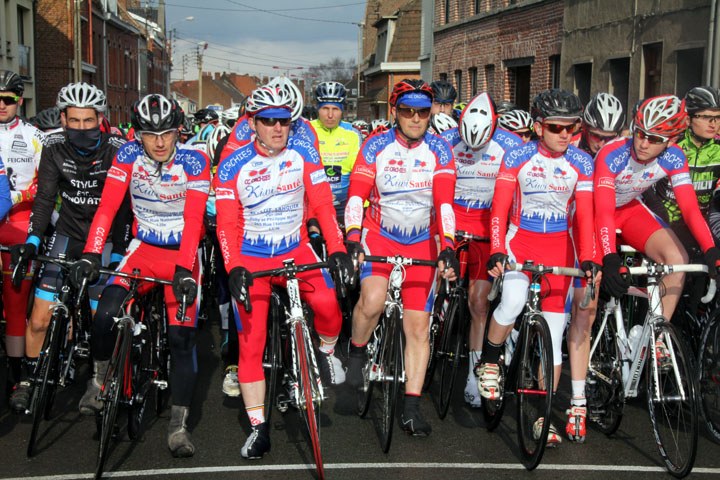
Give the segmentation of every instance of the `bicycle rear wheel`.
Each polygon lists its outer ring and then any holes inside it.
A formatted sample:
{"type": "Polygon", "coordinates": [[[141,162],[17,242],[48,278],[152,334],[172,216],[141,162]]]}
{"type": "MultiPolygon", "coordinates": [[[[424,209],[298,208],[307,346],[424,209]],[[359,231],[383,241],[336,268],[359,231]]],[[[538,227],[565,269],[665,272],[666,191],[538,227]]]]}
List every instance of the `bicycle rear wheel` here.
{"type": "Polygon", "coordinates": [[[690,473],[696,457],[698,433],[698,418],[696,377],[691,370],[690,359],[687,348],[678,336],[675,327],[666,320],[655,325],[656,339],[665,341],[668,357],[657,359],[655,354],[649,354],[646,363],[648,408],[658,449],[666,467],[673,476],[683,477],[690,473]]]}
{"type": "Polygon", "coordinates": [[[547,436],[549,431],[553,392],[553,353],[549,329],[544,318],[540,315],[534,315],[527,319],[523,328],[521,343],[522,351],[515,351],[515,355],[521,355],[516,378],[515,390],[517,409],[518,436],[522,463],[528,470],[532,470],[540,463],[546,444],[547,436]]]}
{"type": "Polygon", "coordinates": [[[316,466],[317,473],[320,479],[324,479],[324,470],[320,446],[320,436],[319,432],[320,424],[320,404],[321,400],[317,391],[316,386],[320,378],[316,376],[313,368],[309,350],[310,346],[307,342],[309,338],[302,323],[297,321],[294,326],[293,334],[295,338],[297,352],[299,381],[302,391],[301,403],[298,407],[305,421],[309,434],[316,466]]]}
{"type": "Polygon", "coordinates": [[[464,346],[465,334],[463,327],[465,310],[463,306],[468,304],[465,295],[452,296],[445,318],[445,327],[443,331],[443,337],[440,343],[441,348],[438,354],[440,371],[439,375],[440,387],[438,407],[438,413],[440,420],[445,418],[449,408],[452,391],[460,364],[464,346]]]}
{"type": "Polygon", "coordinates": [[[100,439],[95,474],[95,479],[100,479],[102,476],[110,441],[114,430],[118,411],[120,398],[125,388],[125,373],[128,368],[128,352],[130,345],[132,332],[127,332],[125,328],[121,328],[118,334],[117,349],[109,363],[108,370],[101,392],[104,402],[101,417],[100,439]]]}
{"type": "Polygon", "coordinates": [[[386,336],[381,355],[381,362],[380,366],[382,393],[381,416],[381,447],[384,453],[388,452],[390,447],[394,425],[399,387],[401,380],[403,360],[402,358],[403,352],[401,334],[401,326],[399,312],[395,307],[388,318],[386,318],[386,336]]]}
{"type": "MultiPolygon", "coordinates": [[[[589,362],[586,391],[588,404],[588,418],[594,422],[602,433],[609,435],[617,431],[622,420],[624,403],[623,397],[621,354],[619,350],[616,338],[615,317],[610,315],[604,329],[600,331],[601,320],[593,323],[591,334],[591,345],[597,341],[597,345],[589,362]]],[[[597,310],[602,314],[602,309],[597,310]]]]}
{"type": "Polygon", "coordinates": [[[704,423],[711,439],[720,444],[720,311],[716,311],[710,318],[703,330],[698,358],[699,372],[699,392],[704,423]]]}

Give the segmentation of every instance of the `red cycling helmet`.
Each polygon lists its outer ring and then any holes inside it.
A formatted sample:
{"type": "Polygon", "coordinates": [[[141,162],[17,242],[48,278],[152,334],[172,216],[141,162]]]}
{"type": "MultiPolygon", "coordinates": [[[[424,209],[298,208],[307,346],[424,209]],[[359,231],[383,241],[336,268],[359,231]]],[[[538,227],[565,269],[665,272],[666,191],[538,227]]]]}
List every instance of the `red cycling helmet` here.
{"type": "Polygon", "coordinates": [[[687,117],[684,100],[682,101],[677,97],[673,95],[666,95],[645,99],[637,108],[634,118],[634,129],[638,128],[649,134],[653,134],[666,137],[670,137],[682,134],[687,127],[686,121],[687,117]]]}
{"type": "Polygon", "coordinates": [[[405,79],[395,84],[389,98],[389,104],[392,106],[396,106],[398,99],[405,94],[414,92],[426,94],[432,102],[434,96],[432,88],[424,81],[420,79],[405,79]]]}

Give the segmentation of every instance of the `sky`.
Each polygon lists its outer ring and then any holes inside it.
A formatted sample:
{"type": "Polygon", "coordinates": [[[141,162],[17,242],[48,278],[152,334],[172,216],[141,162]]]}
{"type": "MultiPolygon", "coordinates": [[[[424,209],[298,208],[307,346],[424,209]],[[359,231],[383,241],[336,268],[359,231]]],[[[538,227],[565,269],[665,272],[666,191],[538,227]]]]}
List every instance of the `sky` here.
{"type": "MultiPolygon", "coordinates": [[[[172,81],[183,77],[183,62],[185,66],[185,79],[197,79],[197,45],[204,40],[209,47],[203,51],[203,71],[245,73],[255,75],[301,74],[303,68],[326,62],[335,57],[356,59],[358,50],[358,23],[363,20],[366,2],[355,0],[205,0],[166,0],[166,22],[168,31],[175,28],[172,81]],[[192,21],[184,20],[189,16],[195,17],[192,21]]],[[[157,0],[150,0],[151,5],[157,4],[157,0]]]]}

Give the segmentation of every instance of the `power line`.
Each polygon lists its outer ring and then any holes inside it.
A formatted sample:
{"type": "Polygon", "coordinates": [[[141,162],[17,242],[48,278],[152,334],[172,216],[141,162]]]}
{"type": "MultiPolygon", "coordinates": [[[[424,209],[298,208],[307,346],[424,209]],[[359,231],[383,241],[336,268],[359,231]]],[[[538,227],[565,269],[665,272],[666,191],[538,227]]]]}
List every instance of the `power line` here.
{"type": "Polygon", "coordinates": [[[305,21],[311,21],[327,23],[343,24],[356,25],[360,24],[357,22],[351,22],[331,20],[318,19],[299,17],[284,14],[269,10],[262,9],[254,7],[232,0],[226,0],[227,2],[247,8],[257,11],[291,19],[305,21]]]}
{"type": "MultiPolygon", "coordinates": [[[[240,63],[252,65],[267,66],[273,67],[277,65],[269,64],[255,63],[249,62],[242,60],[232,60],[236,63],[240,63]]],[[[221,50],[221,53],[227,53],[234,56],[243,58],[244,57],[252,58],[261,60],[265,60],[261,57],[254,57],[249,55],[226,52],[221,50]]],[[[292,65],[282,65],[281,67],[285,69],[290,68],[297,66],[306,66],[310,67],[315,65],[311,64],[307,64],[301,65],[294,64],[292,65]]],[[[209,58],[213,58],[221,60],[228,60],[227,57],[214,57],[210,55],[205,54],[204,57],[209,58]]],[[[194,45],[194,42],[185,39],[179,38],[177,39],[194,45]]],[[[219,50],[211,45],[210,44],[208,48],[219,50]]]]}
{"type": "MultiPolygon", "coordinates": [[[[200,10],[215,11],[238,12],[248,12],[259,11],[255,8],[235,9],[231,8],[223,8],[199,6],[170,3],[165,2],[165,5],[175,7],[200,10]]],[[[354,2],[345,4],[314,7],[283,9],[276,10],[276,12],[282,12],[299,11],[325,9],[351,6],[364,5],[366,2],[354,2]]]]}

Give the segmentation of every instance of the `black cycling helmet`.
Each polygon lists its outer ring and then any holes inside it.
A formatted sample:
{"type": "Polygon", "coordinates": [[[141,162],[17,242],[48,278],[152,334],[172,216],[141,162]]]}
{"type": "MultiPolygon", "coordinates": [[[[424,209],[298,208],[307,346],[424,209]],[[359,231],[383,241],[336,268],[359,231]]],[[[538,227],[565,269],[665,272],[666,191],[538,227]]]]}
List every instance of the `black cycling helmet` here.
{"type": "Polygon", "coordinates": [[[305,105],[302,110],[302,117],[308,120],[313,120],[317,118],[317,110],[314,106],[310,105],[305,105]]]}
{"type": "Polygon", "coordinates": [[[62,127],[61,123],[60,110],[56,107],[53,107],[40,111],[35,118],[35,123],[36,127],[43,131],[48,130],[56,129],[62,127]]]}
{"type": "Polygon", "coordinates": [[[194,130],[195,124],[194,126],[193,118],[189,116],[184,116],[181,126],[180,134],[190,136],[194,135],[194,130]]]}
{"type": "Polygon", "coordinates": [[[431,82],[430,87],[432,88],[434,96],[434,101],[441,103],[454,103],[457,96],[457,92],[453,85],[450,82],[443,80],[431,82]]]}
{"type": "Polygon", "coordinates": [[[219,119],[218,113],[213,110],[207,109],[199,109],[194,115],[195,119],[200,123],[208,123],[215,120],[219,119]]]}
{"type": "Polygon", "coordinates": [[[22,96],[24,91],[24,84],[22,78],[16,73],[12,71],[8,70],[0,70],[0,91],[9,91],[14,93],[18,96],[22,96]]]}
{"type": "Polygon", "coordinates": [[[329,103],[345,104],[346,100],[346,90],[343,84],[338,82],[331,81],[327,82],[323,82],[318,85],[315,91],[315,99],[318,104],[329,103]]]}
{"type": "Polygon", "coordinates": [[[146,96],[134,104],[131,113],[131,122],[137,131],[149,131],[156,132],[179,128],[182,123],[183,119],[182,109],[176,101],[168,99],[162,95],[156,94],[152,94],[146,96]]]}
{"type": "Polygon", "coordinates": [[[557,88],[553,88],[542,92],[534,98],[531,111],[535,118],[552,118],[579,119],[583,112],[583,106],[577,95],[568,91],[557,88]]]}
{"type": "Polygon", "coordinates": [[[497,103],[497,108],[496,112],[498,116],[509,112],[515,110],[519,109],[519,107],[515,104],[511,102],[507,101],[501,101],[498,105],[497,103]]]}
{"type": "Polygon", "coordinates": [[[690,89],[686,94],[685,99],[686,113],[691,114],[708,109],[720,109],[720,90],[714,87],[708,86],[701,86],[690,89]]]}

